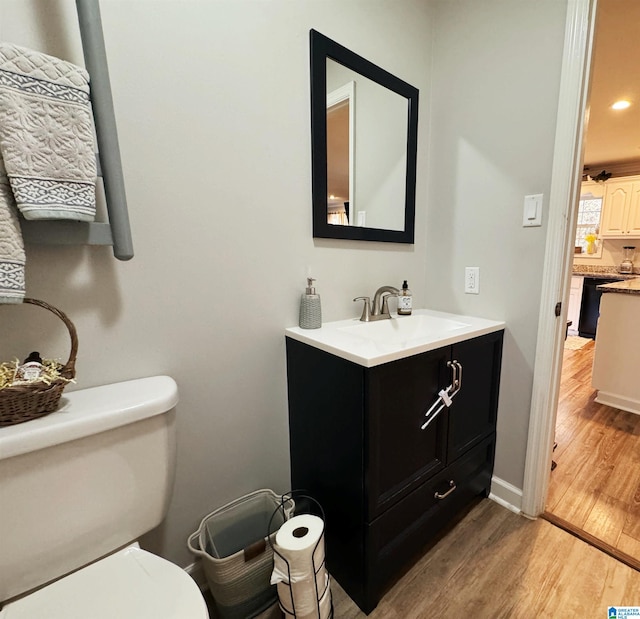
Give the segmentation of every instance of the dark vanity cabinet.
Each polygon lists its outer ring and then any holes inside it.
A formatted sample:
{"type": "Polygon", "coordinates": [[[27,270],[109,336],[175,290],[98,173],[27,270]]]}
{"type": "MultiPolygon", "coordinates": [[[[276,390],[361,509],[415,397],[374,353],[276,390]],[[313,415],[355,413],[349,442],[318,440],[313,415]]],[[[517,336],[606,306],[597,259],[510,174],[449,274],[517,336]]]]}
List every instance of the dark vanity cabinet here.
{"type": "Polygon", "coordinates": [[[287,361],[292,489],[305,491],[319,501],[325,511],[327,568],[331,574],[365,613],[371,612],[385,591],[445,526],[477,496],[489,494],[493,464],[503,331],[499,331],[374,367],[367,368],[287,337],[287,361]],[[461,388],[450,404],[423,430],[426,410],[438,399],[438,392],[452,383],[452,368],[447,363],[456,359],[462,367],[461,388]]]}

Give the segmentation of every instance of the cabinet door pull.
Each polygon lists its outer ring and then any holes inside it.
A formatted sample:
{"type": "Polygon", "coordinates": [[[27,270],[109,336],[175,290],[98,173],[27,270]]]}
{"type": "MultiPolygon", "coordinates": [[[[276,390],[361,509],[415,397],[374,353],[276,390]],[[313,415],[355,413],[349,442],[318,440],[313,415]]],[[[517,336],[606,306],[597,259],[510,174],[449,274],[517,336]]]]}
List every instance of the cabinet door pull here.
{"type": "Polygon", "coordinates": [[[457,486],[454,480],[450,480],[449,484],[450,488],[444,493],[439,493],[437,490],[434,495],[434,498],[441,500],[445,498],[455,491],[457,488],[457,486]]]}
{"type": "Polygon", "coordinates": [[[458,391],[462,389],[462,383],[463,385],[462,378],[462,372],[463,368],[461,363],[457,361],[455,361],[455,362],[458,367],[458,391]]]}

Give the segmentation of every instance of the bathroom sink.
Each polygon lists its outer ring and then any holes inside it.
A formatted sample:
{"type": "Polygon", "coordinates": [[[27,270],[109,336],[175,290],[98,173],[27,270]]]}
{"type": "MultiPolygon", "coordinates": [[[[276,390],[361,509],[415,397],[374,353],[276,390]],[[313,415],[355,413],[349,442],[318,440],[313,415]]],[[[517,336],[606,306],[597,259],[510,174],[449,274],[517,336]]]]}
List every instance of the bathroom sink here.
{"type": "Polygon", "coordinates": [[[435,336],[443,336],[457,330],[470,327],[470,323],[447,318],[423,314],[413,314],[409,316],[399,316],[375,322],[358,322],[350,326],[340,328],[343,332],[383,344],[407,344],[411,342],[435,336]]]}
{"type": "Polygon", "coordinates": [[[425,309],[417,309],[409,316],[398,316],[394,314],[392,318],[373,322],[361,322],[358,318],[325,323],[318,329],[303,329],[296,327],[286,329],[286,336],[310,345],[366,367],[371,367],[445,346],[468,339],[503,329],[504,322],[425,309]]]}

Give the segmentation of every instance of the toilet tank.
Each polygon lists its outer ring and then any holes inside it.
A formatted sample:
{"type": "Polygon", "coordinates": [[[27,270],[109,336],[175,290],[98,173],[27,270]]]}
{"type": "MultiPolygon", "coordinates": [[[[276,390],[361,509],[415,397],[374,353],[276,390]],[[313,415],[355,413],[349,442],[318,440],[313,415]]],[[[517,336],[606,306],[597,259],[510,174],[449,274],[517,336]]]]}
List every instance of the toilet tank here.
{"type": "Polygon", "coordinates": [[[133,541],[159,524],[166,514],[173,484],[175,464],[175,409],[178,399],[177,385],[171,377],[157,376],[71,392],[62,396],[59,410],[42,418],[0,429],[0,602],[30,590],[75,570],[133,541]]]}

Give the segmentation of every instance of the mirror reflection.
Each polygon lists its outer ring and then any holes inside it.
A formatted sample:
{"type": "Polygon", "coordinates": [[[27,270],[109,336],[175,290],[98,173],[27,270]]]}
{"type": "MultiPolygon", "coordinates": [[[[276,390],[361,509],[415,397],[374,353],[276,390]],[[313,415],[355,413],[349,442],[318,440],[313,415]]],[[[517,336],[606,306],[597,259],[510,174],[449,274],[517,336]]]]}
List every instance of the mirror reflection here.
{"type": "Polygon", "coordinates": [[[417,115],[418,91],[408,84],[317,32],[311,30],[312,66],[312,116],[314,237],[413,242],[415,202],[415,162],[417,138],[417,115]]]}
{"type": "Polygon", "coordinates": [[[408,103],[405,98],[392,91],[328,58],[326,65],[327,111],[327,222],[334,225],[353,225],[401,231],[404,227],[405,183],[408,103]]]}
{"type": "MultiPolygon", "coordinates": [[[[353,225],[355,220],[350,209],[355,206],[355,201],[353,196],[355,168],[355,81],[347,80],[342,86],[331,89],[327,96],[327,222],[332,225],[353,225]]],[[[331,83],[341,81],[337,75],[335,79],[331,83]]],[[[329,74],[327,83],[329,86],[329,74]]]]}

